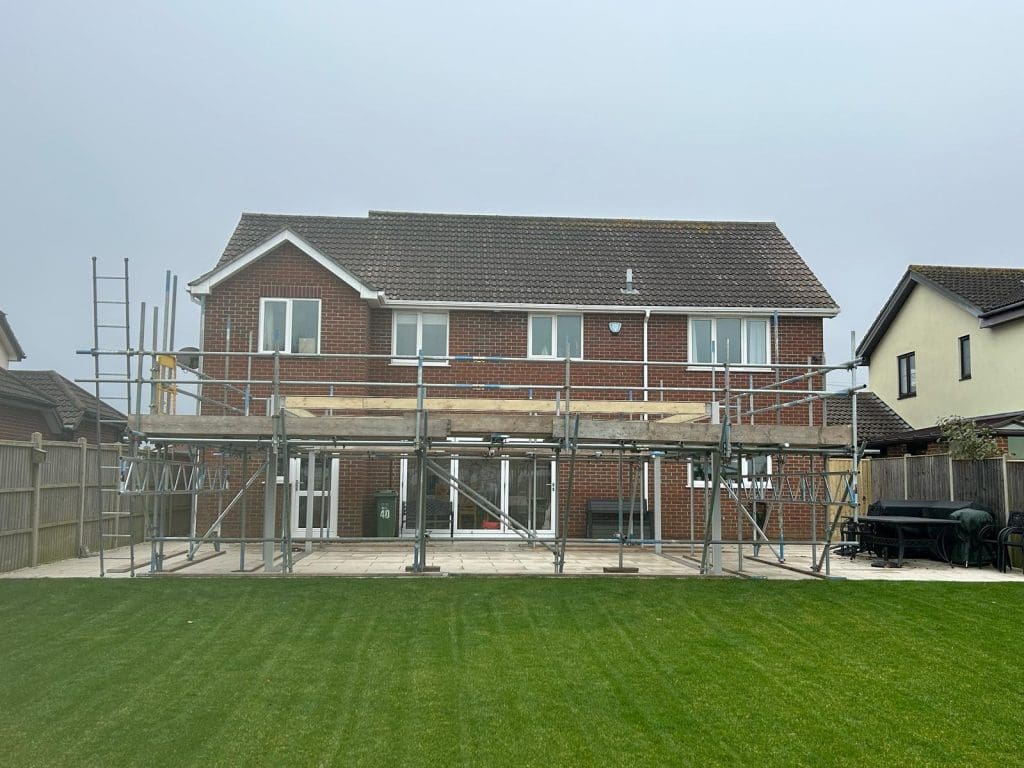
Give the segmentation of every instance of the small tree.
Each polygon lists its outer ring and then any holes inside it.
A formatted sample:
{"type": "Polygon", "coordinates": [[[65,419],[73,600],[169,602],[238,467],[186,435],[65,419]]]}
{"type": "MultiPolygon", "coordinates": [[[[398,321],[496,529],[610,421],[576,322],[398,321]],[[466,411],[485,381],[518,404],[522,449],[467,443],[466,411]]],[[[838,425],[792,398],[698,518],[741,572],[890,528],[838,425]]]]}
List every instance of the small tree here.
{"type": "Polygon", "coordinates": [[[967,459],[972,460],[993,458],[998,455],[998,444],[990,428],[984,425],[979,425],[972,420],[953,415],[939,420],[938,425],[941,435],[938,442],[948,444],[952,459],[967,459]]]}

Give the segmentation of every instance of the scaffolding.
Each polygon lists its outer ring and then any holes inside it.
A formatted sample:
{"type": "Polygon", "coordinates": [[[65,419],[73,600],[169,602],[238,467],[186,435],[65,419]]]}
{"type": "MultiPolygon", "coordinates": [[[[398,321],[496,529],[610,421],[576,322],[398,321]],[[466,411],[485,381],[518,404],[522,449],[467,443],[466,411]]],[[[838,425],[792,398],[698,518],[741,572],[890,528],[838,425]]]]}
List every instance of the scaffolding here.
{"type": "MultiPolygon", "coordinates": [[[[128,393],[130,451],[120,461],[117,493],[144,516],[150,573],[164,570],[166,544],[185,545],[187,562],[196,562],[203,546],[239,545],[239,572],[293,573],[295,562],[315,546],[392,541],[411,548],[410,573],[428,572],[430,547],[443,535],[432,525],[428,480],[475,509],[483,533],[473,532],[472,541],[516,541],[550,552],[553,574],[564,573],[568,548],[584,542],[569,536],[580,464],[606,466],[616,479],[617,529],[612,537],[585,539],[586,546],[606,547],[616,560],[604,570],[625,573],[624,552],[633,546],[691,564],[702,575],[743,574],[746,558],[784,564],[786,545],[810,545],[814,575],[831,576],[830,555],[843,515],[858,516],[859,445],[856,426],[857,358],[834,366],[815,361],[779,362],[777,333],[774,359],[753,372],[728,362],[700,364],[707,386],[686,385],[683,375],[694,364],[676,361],[564,359],[554,361],[512,356],[334,353],[314,355],[320,366],[361,375],[294,379],[282,375],[282,363],[297,356],[255,351],[251,332],[243,351],[232,349],[230,317],[224,325],[225,350],[173,350],[177,278],[167,274],[162,342],[157,340],[159,313],[154,306],[152,344],[145,346],[146,307],[143,303],[137,347],[130,344],[126,259],[124,345],[104,349],[96,332],[92,349],[95,387],[116,385],[128,393]],[[338,488],[336,461],[355,458],[401,467],[402,509],[415,515],[389,537],[342,535],[328,522],[349,477],[338,488]],[[532,462],[532,488],[526,518],[452,467],[481,459],[532,462]],[[663,537],[664,468],[676,465],[687,467],[680,498],[689,498],[688,537],[663,537]],[[542,528],[536,519],[538,465],[550,462],[550,523],[542,528]],[[851,400],[852,427],[820,424],[825,402],[837,396],[851,400]],[[373,380],[367,366],[397,362],[415,368],[414,380],[373,380]],[[794,505],[808,513],[810,537],[785,538],[785,515],[794,505]],[[478,380],[481,367],[538,371],[534,381],[478,380]],[[170,499],[188,498],[188,533],[172,533],[168,526],[170,499]],[[255,536],[249,529],[249,492],[262,481],[262,530],[255,536]],[[640,385],[602,383],[602,370],[635,371],[640,385]],[[850,384],[835,392],[825,388],[826,375],[847,372],[850,384]],[[123,361],[124,374],[101,374],[100,360],[123,361]],[[735,510],[735,534],[723,530],[723,503],[735,510]],[[785,424],[784,414],[807,408],[802,424],[785,424]],[[197,415],[178,413],[182,397],[195,403],[197,415]],[[224,524],[236,514],[238,535],[223,536],[224,524]],[[446,366],[445,380],[426,380],[436,364],[446,366]],[[736,548],[735,568],[725,564],[726,546],[736,548]],[[829,466],[834,458],[849,459],[848,470],[829,466]],[[653,515],[653,535],[646,535],[645,515],[653,515]],[[149,392],[148,413],[143,413],[142,392],[149,392]],[[247,563],[252,544],[260,557],[247,563]]],[[[457,538],[458,509],[449,515],[450,538],[457,538]]]]}

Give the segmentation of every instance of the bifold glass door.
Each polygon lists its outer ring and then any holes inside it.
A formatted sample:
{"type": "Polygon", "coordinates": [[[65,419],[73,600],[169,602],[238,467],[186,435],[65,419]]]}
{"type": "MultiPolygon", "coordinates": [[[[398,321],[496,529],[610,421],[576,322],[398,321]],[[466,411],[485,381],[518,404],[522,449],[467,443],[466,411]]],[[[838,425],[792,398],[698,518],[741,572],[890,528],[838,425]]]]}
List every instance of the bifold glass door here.
{"type": "MultiPolygon", "coordinates": [[[[429,473],[427,477],[426,528],[436,534],[448,533],[453,535],[516,534],[504,520],[488,511],[490,504],[522,526],[540,534],[554,533],[554,503],[553,462],[549,459],[538,459],[531,457],[465,457],[442,461],[442,466],[465,486],[461,493],[443,480],[429,473]]],[[[410,534],[416,530],[418,491],[418,473],[416,459],[403,459],[401,496],[404,510],[403,531],[410,534]]]]}

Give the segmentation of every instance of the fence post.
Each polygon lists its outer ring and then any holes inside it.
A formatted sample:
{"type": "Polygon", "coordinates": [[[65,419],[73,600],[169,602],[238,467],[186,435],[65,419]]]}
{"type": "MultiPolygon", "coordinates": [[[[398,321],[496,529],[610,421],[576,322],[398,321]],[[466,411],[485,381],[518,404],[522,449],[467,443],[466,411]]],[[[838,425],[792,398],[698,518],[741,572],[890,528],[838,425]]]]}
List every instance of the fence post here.
{"type": "Polygon", "coordinates": [[[39,552],[39,538],[42,464],[45,460],[45,453],[42,448],[42,435],[38,432],[33,432],[31,438],[32,446],[31,451],[32,485],[31,532],[31,567],[38,566],[39,552]]]}
{"type": "Polygon", "coordinates": [[[78,553],[78,557],[85,556],[84,535],[87,478],[88,458],[88,444],[86,438],[82,437],[77,440],[80,449],[81,463],[79,482],[79,503],[77,527],[78,553]]]}
{"type": "Polygon", "coordinates": [[[952,454],[947,452],[947,461],[949,481],[949,499],[952,503],[955,499],[953,463],[952,454]]]}
{"type": "Polygon", "coordinates": [[[1001,457],[1002,477],[1003,503],[1003,515],[1002,524],[1005,525],[1009,518],[1010,509],[1009,496],[1009,483],[1007,463],[1007,456],[1005,452],[1001,457]]]}
{"type": "Polygon", "coordinates": [[[909,500],[909,485],[908,464],[907,460],[908,456],[905,452],[902,458],[904,500],[909,500]]]}

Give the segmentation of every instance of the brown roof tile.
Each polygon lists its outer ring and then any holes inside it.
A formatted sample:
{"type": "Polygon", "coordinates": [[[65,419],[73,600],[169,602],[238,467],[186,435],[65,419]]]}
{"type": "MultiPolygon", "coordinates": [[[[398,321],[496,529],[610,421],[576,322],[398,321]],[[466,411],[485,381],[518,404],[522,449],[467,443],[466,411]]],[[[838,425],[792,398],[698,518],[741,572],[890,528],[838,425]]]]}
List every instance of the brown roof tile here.
{"type": "Polygon", "coordinates": [[[406,213],[371,211],[367,218],[243,214],[217,266],[224,265],[287,228],[391,300],[604,306],[665,306],[803,308],[834,312],[839,308],[774,222],[709,222],[406,213]],[[623,293],[627,267],[633,270],[637,293],[623,293]]]}

